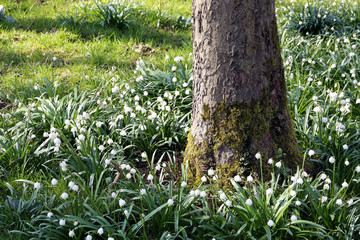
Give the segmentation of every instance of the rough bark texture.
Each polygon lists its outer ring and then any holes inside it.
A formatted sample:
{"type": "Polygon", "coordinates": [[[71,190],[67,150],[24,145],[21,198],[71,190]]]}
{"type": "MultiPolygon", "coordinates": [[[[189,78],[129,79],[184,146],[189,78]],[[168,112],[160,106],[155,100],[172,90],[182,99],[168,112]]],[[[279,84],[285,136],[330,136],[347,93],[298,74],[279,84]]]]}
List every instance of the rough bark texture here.
{"type": "Polygon", "coordinates": [[[185,155],[185,160],[189,162],[190,173],[197,181],[210,168],[216,169],[220,178],[227,178],[245,171],[259,171],[260,165],[254,158],[255,152],[261,152],[264,157],[273,157],[280,147],[286,155],[283,159],[287,167],[294,168],[301,160],[289,112],[286,90],[275,15],[275,5],[274,0],[193,0],[193,49],[194,60],[193,71],[194,77],[193,122],[185,155]]]}

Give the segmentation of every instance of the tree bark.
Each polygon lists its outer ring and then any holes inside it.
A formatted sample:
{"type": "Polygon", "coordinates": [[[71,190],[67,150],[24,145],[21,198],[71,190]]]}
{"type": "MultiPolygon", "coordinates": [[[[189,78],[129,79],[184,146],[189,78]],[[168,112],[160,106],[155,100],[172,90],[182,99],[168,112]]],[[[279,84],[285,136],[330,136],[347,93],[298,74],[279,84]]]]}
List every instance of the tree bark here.
{"type": "Polygon", "coordinates": [[[286,155],[283,159],[287,167],[293,168],[300,164],[301,158],[298,148],[289,111],[285,81],[279,43],[274,0],[193,0],[192,6],[193,14],[193,54],[194,58],[193,71],[194,78],[193,87],[193,121],[185,154],[185,160],[189,162],[190,174],[198,181],[209,168],[216,169],[218,176],[222,178],[228,178],[237,174],[260,170],[260,162],[253,156],[259,151],[264,158],[275,157],[280,147],[286,155]]]}

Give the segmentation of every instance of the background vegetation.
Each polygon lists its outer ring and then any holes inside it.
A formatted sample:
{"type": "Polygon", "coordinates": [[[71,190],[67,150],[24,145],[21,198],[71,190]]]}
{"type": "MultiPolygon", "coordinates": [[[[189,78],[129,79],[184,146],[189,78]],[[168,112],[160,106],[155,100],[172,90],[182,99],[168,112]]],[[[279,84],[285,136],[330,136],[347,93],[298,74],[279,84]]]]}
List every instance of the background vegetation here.
{"type": "Polygon", "coordinates": [[[191,0],[104,1],[100,2],[88,1],[4,0],[0,16],[0,237],[12,239],[228,239],[359,239],[360,222],[359,189],[360,171],[359,138],[360,8],[356,1],[277,1],[277,15],[291,111],[304,161],[312,161],[315,167],[310,171],[299,166],[299,172],[290,173],[281,159],[282,151],[273,159],[262,159],[261,154],[254,156],[274,170],[271,181],[262,182],[256,172],[247,177],[242,173],[229,180],[231,189],[222,189],[218,185],[215,169],[208,172],[200,186],[193,186],[187,179],[187,166],[182,163],[182,156],[191,119],[192,85],[191,0]],[[17,22],[8,21],[10,14],[17,22]]]}

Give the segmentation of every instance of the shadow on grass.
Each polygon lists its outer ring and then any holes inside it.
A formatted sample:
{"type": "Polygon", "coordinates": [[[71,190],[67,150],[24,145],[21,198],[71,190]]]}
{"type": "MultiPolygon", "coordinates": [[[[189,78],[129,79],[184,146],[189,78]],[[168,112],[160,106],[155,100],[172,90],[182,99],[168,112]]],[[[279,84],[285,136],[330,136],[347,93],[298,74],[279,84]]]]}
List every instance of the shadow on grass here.
{"type": "Polygon", "coordinates": [[[137,43],[151,44],[155,46],[161,46],[167,48],[181,47],[190,43],[191,43],[191,36],[184,31],[174,32],[161,29],[152,29],[145,26],[135,26],[132,28],[124,30],[120,30],[112,27],[103,27],[95,22],[86,22],[80,25],[74,26],[74,24],[61,25],[61,21],[56,19],[41,17],[34,18],[30,18],[18,19],[13,25],[5,22],[0,22],[0,26],[3,30],[20,29],[27,31],[34,31],[37,33],[54,33],[60,28],[78,35],[82,40],[91,40],[100,37],[107,37],[114,40],[119,40],[123,39],[124,41],[133,40],[137,43]]]}

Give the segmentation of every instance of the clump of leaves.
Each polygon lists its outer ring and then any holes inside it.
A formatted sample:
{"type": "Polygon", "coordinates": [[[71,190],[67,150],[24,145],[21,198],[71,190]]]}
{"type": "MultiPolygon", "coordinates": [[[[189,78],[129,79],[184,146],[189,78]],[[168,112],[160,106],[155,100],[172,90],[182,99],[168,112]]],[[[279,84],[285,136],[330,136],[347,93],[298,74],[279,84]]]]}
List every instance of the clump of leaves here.
{"type": "Polygon", "coordinates": [[[113,1],[106,4],[95,2],[97,7],[94,11],[95,16],[99,19],[100,24],[104,27],[104,26],[108,26],[115,27],[122,30],[124,29],[128,29],[135,25],[140,25],[134,20],[130,18],[135,14],[137,7],[138,6],[127,0],[120,0],[118,1],[113,1]]]}
{"type": "Polygon", "coordinates": [[[328,32],[334,31],[337,27],[341,25],[343,22],[342,18],[338,15],[330,10],[315,6],[306,4],[298,7],[299,14],[292,18],[292,22],[288,28],[295,30],[300,33],[304,35],[312,35],[325,34],[328,32]]]}

